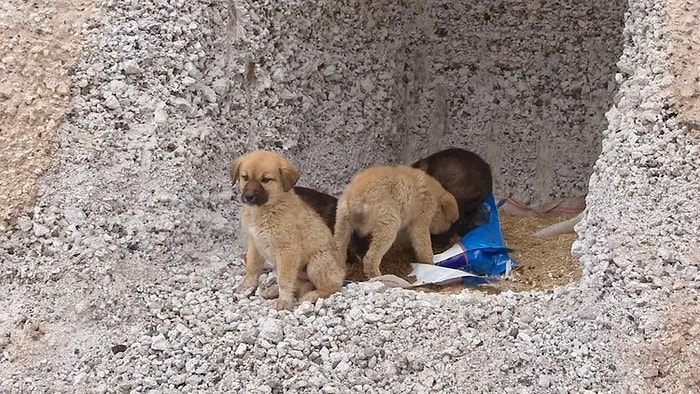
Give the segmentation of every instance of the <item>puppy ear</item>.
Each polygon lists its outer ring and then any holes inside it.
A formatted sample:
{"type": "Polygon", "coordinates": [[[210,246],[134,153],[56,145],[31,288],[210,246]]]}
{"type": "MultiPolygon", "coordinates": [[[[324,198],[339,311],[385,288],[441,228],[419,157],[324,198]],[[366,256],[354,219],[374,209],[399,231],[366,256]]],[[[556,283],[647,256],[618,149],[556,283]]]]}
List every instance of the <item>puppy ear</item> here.
{"type": "Polygon", "coordinates": [[[286,192],[292,189],[299,179],[300,175],[296,167],[295,167],[289,163],[286,163],[279,168],[283,190],[286,192]]]}
{"type": "Polygon", "coordinates": [[[444,217],[452,223],[456,222],[459,218],[459,209],[458,204],[455,198],[452,194],[448,192],[444,192],[440,198],[440,207],[443,213],[444,217]]]}
{"type": "Polygon", "coordinates": [[[231,180],[234,185],[237,183],[239,176],[240,171],[240,167],[242,163],[242,157],[239,157],[233,161],[230,170],[230,174],[231,180]]]}
{"type": "Polygon", "coordinates": [[[414,168],[415,168],[425,171],[423,172],[427,172],[429,168],[427,160],[423,159],[416,162],[411,166],[414,168]]]}

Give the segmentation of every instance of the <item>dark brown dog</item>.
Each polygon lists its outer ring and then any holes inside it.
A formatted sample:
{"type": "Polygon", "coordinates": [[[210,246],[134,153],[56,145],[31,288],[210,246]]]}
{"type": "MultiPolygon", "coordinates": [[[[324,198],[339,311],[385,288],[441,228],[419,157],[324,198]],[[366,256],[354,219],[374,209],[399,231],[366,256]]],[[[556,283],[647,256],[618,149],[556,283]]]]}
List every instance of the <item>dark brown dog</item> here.
{"type": "Polygon", "coordinates": [[[325,193],[309,188],[301,186],[294,186],[293,190],[301,199],[305,203],[321,216],[321,217],[329,228],[333,231],[335,221],[337,198],[325,193]]]}
{"type": "Polygon", "coordinates": [[[447,232],[431,236],[434,244],[443,244],[448,242],[455,236],[462,236],[475,227],[489,221],[488,213],[479,208],[492,191],[492,175],[490,165],[475,153],[459,148],[450,148],[431,155],[414,163],[413,167],[421,169],[433,177],[449,192],[456,198],[459,208],[459,219],[447,232]]]}
{"type": "MultiPolygon", "coordinates": [[[[337,198],[328,194],[309,188],[300,186],[296,186],[292,189],[301,199],[305,203],[318,213],[332,232],[334,231],[336,216],[337,198]]],[[[361,237],[353,233],[347,252],[347,263],[350,264],[360,263],[369,246],[369,237],[361,237]]]]}

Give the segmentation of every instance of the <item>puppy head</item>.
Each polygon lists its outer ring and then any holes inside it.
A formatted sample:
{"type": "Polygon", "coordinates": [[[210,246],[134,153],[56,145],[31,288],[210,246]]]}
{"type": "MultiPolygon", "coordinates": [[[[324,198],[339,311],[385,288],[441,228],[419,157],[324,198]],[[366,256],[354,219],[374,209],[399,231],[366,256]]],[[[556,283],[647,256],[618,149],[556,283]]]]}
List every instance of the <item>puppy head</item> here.
{"type": "Polygon", "coordinates": [[[439,195],[438,200],[438,208],[435,213],[431,222],[430,229],[430,234],[439,234],[448,231],[454,222],[455,223],[459,218],[459,210],[457,202],[453,195],[446,191],[442,191],[439,195]]]}
{"type": "Polygon", "coordinates": [[[291,190],[299,178],[299,173],[296,167],[284,157],[274,152],[260,150],[249,153],[234,160],[231,167],[230,174],[233,184],[240,182],[240,188],[242,192],[241,201],[246,204],[260,206],[274,202],[291,190]]]}
{"type": "Polygon", "coordinates": [[[427,158],[419,160],[412,164],[412,167],[415,168],[419,169],[427,173],[429,173],[430,166],[429,165],[429,160],[430,159],[427,158]]]}

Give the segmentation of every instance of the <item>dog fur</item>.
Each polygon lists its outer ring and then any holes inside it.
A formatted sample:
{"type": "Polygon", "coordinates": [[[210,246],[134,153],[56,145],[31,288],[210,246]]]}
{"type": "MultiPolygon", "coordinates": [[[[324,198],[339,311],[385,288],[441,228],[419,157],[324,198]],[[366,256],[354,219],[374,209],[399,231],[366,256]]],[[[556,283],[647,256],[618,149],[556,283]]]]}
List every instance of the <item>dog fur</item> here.
{"type": "MultiPolygon", "coordinates": [[[[405,166],[376,166],[364,170],[355,175],[338,200],[334,237],[339,251],[346,250],[354,230],[361,236],[371,235],[369,248],[363,259],[363,268],[368,279],[381,275],[380,264],[383,257],[398,237],[406,237],[410,242],[420,262],[433,264],[433,254],[429,234],[445,232],[458,218],[458,207],[455,198],[443,188],[436,180],[420,170],[405,166]]],[[[343,262],[346,256],[342,254],[339,258],[343,262]]]]}
{"type": "Polygon", "coordinates": [[[249,153],[234,160],[230,173],[233,183],[240,182],[241,199],[244,204],[241,220],[242,226],[248,236],[248,246],[245,277],[235,291],[244,292],[257,287],[264,261],[268,260],[276,266],[277,287],[262,292],[268,298],[278,297],[276,309],[292,309],[295,294],[303,300],[314,302],[318,297],[326,297],[340,290],[345,274],[345,265],[336,259],[337,253],[331,231],[318,214],[301,200],[292,189],[300,177],[297,168],[285,158],[277,153],[262,150],[249,153]],[[304,270],[308,281],[303,279],[304,270]]]}
{"type": "MultiPolygon", "coordinates": [[[[331,231],[334,231],[336,218],[337,198],[331,195],[309,188],[298,186],[294,186],[295,193],[309,206],[320,215],[331,231]]],[[[347,251],[347,258],[346,263],[349,264],[361,263],[362,257],[367,252],[369,245],[369,241],[368,237],[359,237],[357,233],[353,232],[347,251]]]]}
{"type": "Polygon", "coordinates": [[[454,196],[459,206],[459,219],[452,225],[448,231],[433,236],[433,243],[442,244],[446,243],[455,236],[461,237],[476,226],[486,223],[489,219],[488,213],[481,210],[480,206],[488,197],[492,191],[492,174],[490,165],[475,153],[459,148],[450,148],[431,155],[414,163],[412,167],[421,169],[438,181],[442,187],[454,196]]]}
{"type": "Polygon", "coordinates": [[[301,200],[314,210],[324,221],[332,232],[334,228],[337,202],[337,198],[331,195],[309,188],[301,186],[294,186],[293,190],[301,200]]]}

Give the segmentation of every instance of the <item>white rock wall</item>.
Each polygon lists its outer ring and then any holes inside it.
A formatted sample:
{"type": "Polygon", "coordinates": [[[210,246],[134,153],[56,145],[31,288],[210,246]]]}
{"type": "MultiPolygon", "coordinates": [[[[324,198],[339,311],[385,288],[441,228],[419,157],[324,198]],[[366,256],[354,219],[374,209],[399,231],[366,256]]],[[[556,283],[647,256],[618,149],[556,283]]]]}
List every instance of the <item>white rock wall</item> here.
{"type": "Polygon", "coordinates": [[[532,203],[543,203],[562,196],[585,196],[592,165],[598,155],[601,136],[606,126],[604,114],[613,102],[615,62],[622,50],[622,22],[626,1],[569,2],[556,0],[531,3],[485,2],[409,2],[397,5],[393,2],[289,2],[273,6],[257,3],[237,2],[236,34],[227,37],[233,48],[228,69],[235,82],[229,87],[232,103],[221,110],[231,132],[249,135],[249,145],[285,149],[305,170],[303,181],[339,192],[354,172],[373,163],[410,162],[447,146],[462,146],[482,154],[494,167],[498,192],[532,203]],[[255,62],[255,80],[246,84],[244,72],[248,62],[255,62]]]}

